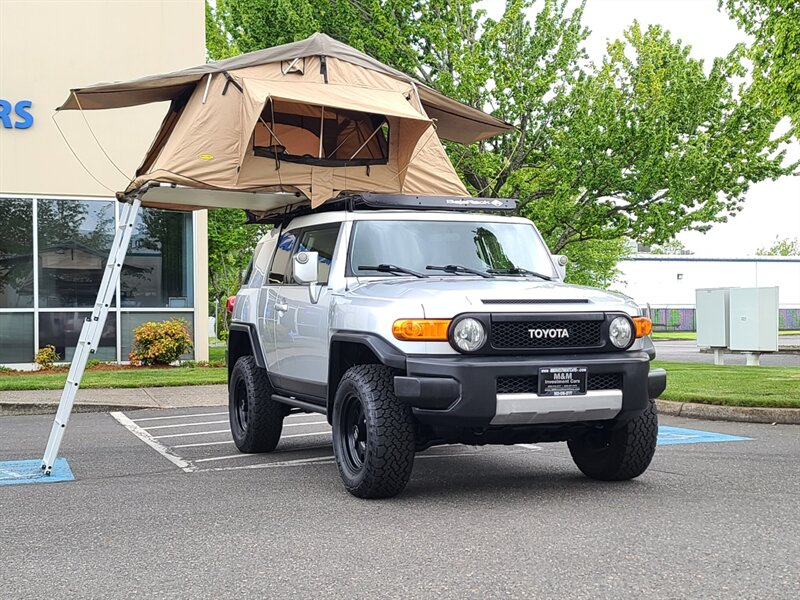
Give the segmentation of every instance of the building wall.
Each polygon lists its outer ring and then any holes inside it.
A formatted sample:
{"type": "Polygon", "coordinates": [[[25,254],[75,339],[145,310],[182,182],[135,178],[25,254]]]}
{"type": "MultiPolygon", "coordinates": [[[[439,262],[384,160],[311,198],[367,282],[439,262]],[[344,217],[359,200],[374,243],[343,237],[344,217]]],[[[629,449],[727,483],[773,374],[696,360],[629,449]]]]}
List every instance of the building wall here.
{"type": "MultiPolygon", "coordinates": [[[[0,100],[0,150],[0,227],[12,218],[5,208],[14,197],[41,204],[49,199],[104,200],[112,207],[115,192],[124,189],[148,149],[169,106],[165,103],[108,111],[54,111],[68,97],[69,89],[104,81],[123,80],[198,65],[205,61],[204,0],[0,0],[0,100]],[[31,115],[32,123],[12,110],[25,100],[31,104],[21,112],[31,115]]],[[[187,317],[195,332],[195,359],[207,360],[207,219],[204,212],[191,215],[190,230],[194,247],[191,268],[193,295],[188,301],[187,317]]],[[[19,314],[16,322],[28,327],[28,320],[35,321],[37,333],[48,316],[38,312],[19,314]]],[[[42,267],[50,260],[59,260],[54,256],[37,257],[36,284],[44,283],[42,267]]],[[[115,332],[118,355],[125,359],[123,348],[130,331],[115,332]]],[[[125,304],[116,325],[125,328],[134,322],[124,314],[125,304]]],[[[173,306],[130,309],[168,311],[180,300],[171,300],[173,306]]],[[[0,306],[0,317],[6,311],[5,321],[10,324],[9,307],[0,306]]],[[[93,259],[86,253],[81,257],[88,265],[93,259]]],[[[42,295],[38,293],[36,311],[46,308],[38,305],[42,295]]],[[[0,336],[8,337],[10,331],[0,331],[0,336]]],[[[116,318],[110,315],[108,329],[116,318]]]]}
{"type": "Polygon", "coordinates": [[[731,287],[779,287],[779,302],[782,307],[800,307],[800,258],[766,257],[731,259],[715,259],[690,256],[635,256],[620,262],[619,267],[621,272],[614,287],[642,303],[649,303],[655,306],[695,306],[695,289],[702,288],[731,287]]]}
{"type": "Polygon", "coordinates": [[[760,257],[731,259],[703,258],[691,256],[669,256],[637,255],[619,262],[620,274],[614,288],[632,297],[642,305],[647,304],[651,306],[654,325],[657,329],[676,330],[695,330],[694,304],[696,290],[702,288],[735,287],[779,287],[779,328],[788,330],[797,329],[800,324],[800,257],[760,257]]]}

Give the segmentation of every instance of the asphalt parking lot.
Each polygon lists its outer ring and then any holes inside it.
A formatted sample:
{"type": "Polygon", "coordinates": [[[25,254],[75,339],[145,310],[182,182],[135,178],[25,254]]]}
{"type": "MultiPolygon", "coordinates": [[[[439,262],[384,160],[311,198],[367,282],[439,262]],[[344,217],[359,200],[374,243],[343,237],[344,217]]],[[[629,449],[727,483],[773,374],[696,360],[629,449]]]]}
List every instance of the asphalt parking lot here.
{"type": "MultiPolygon", "coordinates": [[[[229,439],[223,408],[74,415],[63,449],[76,480],[60,483],[0,486],[1,529],[0,598],[234,597],[551,598],[796,598],[800,593],[800,476],[800,427],[662,419],[665,429],[652,467],[640,479],[615,485],[592,482],[579,475],[563,444],[479,448],[456,446],[434,448],[418,456],[410,484],[402,496],[389,501],[362,501],[343,492],[331,455],[329,428],[318,415],[289,416],[283,440],[274,454],[239,456],[229,439]],[[715,442],[682,429],[750,438],[715,442]]],[[[0,417],[0,461],[39,457],[51,423],[51,416],[0,417]]]]}

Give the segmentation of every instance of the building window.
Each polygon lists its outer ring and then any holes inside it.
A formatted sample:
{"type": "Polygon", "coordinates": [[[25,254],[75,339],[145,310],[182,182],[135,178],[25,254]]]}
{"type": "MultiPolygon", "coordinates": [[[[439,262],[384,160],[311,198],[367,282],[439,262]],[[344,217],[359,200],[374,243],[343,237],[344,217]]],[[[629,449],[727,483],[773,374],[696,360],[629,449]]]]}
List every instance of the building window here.
{"type": "Polygon", "coordinates": [[[0,308],[30,308],[34,306],[33,289],[33,267],[34,263],[33,250],[33,202],[29,199],[10,198],[6,199],[0,198],[0,308]]]}
{"type": "Polygon", "coordinates": [[[150,209],[140,211],[125,261],[121,279],[121,306],[126,307],[174,308],[188,308],[193,306],[193,252],[192,215],[188,213],[150,209]]]}
{"type": "Polygon", "coordinates": [[[95,302],[114,234],[115,216],[113,203],[108,201],[84,201],[61,199],[53,200],[38,200],[38,240],[39,308],[92,307],[95,302]]]}
{"type": "MultiPolygon", "coordinates": [[[[44,312],[39,314],[39,348],[52,344],[64,361],[72,361],[82,327],[86,318],[90,317],[90,312],[44,312]]],[[[97,350],[90,358],[103,361],[116,361],[116,320],[111,312],[106,321],[97,350]]]]}
{"type": "Polygon", "coordinates": [[[32,362],[34,357],[34,316],[32,312],[26,313],[0,313],[0,364],[7,363],[25,363],[32,362]]]}
{"type": "MultiPolygon", "coordinates": [[[[0,364],[32,363],[37,348],[52,344],[65,361],[72,360],[82,326],[94,305],[103,275],[122,205],[110,199],[0,197],[0,364]]],[[[194,309],[194,247],[192,214],[143,208],[139,213],[121,275],[120,288],[113,299],[98,349],[90,358],[105,361],[128,360],[133,328],[144,322],[178,317],[186,320],[193,335],[194,309]],[[125,310],[117,310],[118,301],[125,310]]],[[[182,358],[194,358],[191,353],[182,358]]]]}

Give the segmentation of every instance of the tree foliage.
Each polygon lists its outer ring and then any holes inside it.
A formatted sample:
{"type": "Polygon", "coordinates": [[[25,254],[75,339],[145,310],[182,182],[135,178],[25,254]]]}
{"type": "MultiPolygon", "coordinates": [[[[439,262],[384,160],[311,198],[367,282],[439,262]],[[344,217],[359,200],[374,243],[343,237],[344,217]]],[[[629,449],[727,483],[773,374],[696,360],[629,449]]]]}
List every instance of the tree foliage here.
{"type": "Polygon", "coordinates": [[[755,253],[760,256],[800,256],[800,238],[786,238],[778,239],[777,236],[774,242],[770,247],[760,247],[755,253]]]}
{"type": "Polygon", "coordinates": [[[566,0],[509,0],[500,19],[490,19],[473,0],[218,0],[210,18],[209,50],[212,59],[303,38],[320,30],[424,81],[442,92],[516,125],[511,133],[468,146],[446,145],[455,167],[474,195],[518,197],[521,213],[535,220],[553,252],[569,254],[574,265],[589,265],[603,251],[615,262],[625,237],[650,244],[665,243],[682,230],[705,230],[739,212],[750,184],[792,172],[794,165],[784,166],[782,146],[789,136],[772,137],[779,115],[754,87],[736,83],[745,77],[744,47],[737,47],[709,67],[691,57],[690,49],[657,25],[644,29],[634,22],[622,39],[611,42],[601,65],[590,63],[582,46],[589,32],[581,23],[583,4],[569,12],[566,0]]]}
{"type": "Polygon", "coordinates": [[[800,128],[800,44],[800,4],[795,0],[719,0],[720,7],[726,8],[731,17],[737,21],[739,27],[754,37],[754,42],[749,49],[749,55],[755,64],[754,81],[765,102],[772,102],[780,113],[791,118],[795,128],[800,128]]]}
{"type": "Polygon", "coordinates": [[[208,222],[209,301],[213,302],[219,300],[221,305],[225,306],[225,299],[230,295],[236,294],[242,283],[242,273],[247,267],[259,238],[265,233],[266,228],[259,226],[245,225],[245,216],[242,211],[235,209],[218,209],[209,211],[208,222]]]}

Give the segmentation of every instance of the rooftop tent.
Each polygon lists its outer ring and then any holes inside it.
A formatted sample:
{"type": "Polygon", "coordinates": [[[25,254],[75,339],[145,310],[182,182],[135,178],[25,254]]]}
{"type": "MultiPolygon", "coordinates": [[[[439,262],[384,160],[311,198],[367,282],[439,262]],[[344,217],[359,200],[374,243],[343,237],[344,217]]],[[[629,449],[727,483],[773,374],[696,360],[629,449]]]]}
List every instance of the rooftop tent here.
{"type": "Polygon", "coordinates": [[[169,74],[75,89],[59,110],[90,110],[130,106],[169,100],[170,107],[160,129],[125,194],[151,188],[157,182],[216,192],[194,202],[185,194],[142,195],[142,205],[190,209],[221,207],[253,208],[254,195],[271,194],[270,205],[297,201],[297,194],[307,197],[314,207],[342,192],[365,192],[468,196],[446,155],[439,138],[468,143],[508,130],[510,126],[484,113],[450,99],[350,47],[319,33],[308,39],[169,74]]]}

